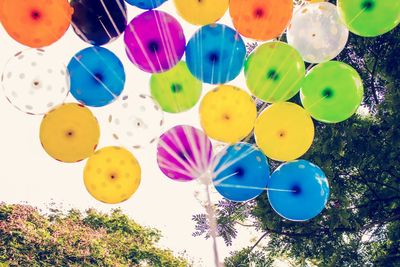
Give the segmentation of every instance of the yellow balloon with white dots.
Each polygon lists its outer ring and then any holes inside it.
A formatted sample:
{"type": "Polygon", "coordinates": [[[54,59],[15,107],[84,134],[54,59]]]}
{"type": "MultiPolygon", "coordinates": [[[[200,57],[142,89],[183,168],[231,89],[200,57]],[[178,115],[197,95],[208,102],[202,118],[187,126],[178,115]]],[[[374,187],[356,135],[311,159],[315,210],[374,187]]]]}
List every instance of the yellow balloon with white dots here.
{"type": "Polygon", "coordinates": [[[116,204],[127,200],[135,193],[139,186],[141,179],[141,169],[137,160],[133,154],[124,148],[120,147],[110,146],[101,149],[95,152],[87,161],[84,171],[84,183],[87,190],[93,197],[99,201],[110,204],[116,204]]]}
{"type": "Polygon", "coordinates": [[[251,133],[254,126],[257,114],[256,105],[251,96],[242,89],[228,85],[222,85],[207,93],[202,100],[200,106],[200,120],[202,128],[208,136],[216,140],[228,143],[235,143],[241,140],[251,133]]]}
{"type": "Polygon", "coordinates": [[[228,8],[229,4],[229,0],[175,0],[174,1],[175,6],[179,15],[188,22],[195,25],[204,25],[214,23],[223,17],[228,8]]]}
{"type": "Polygon", "coordinates": [[[43,147],[49,155],[59,161],[69,163],[81,161],[94,153],[98,143],[100,135],[100,128],[97,119],[88,108],[80,104],[74,103],[67,103],[58,106],[48,112],[43,118],[40,128],[40,140],[43,147]]]}

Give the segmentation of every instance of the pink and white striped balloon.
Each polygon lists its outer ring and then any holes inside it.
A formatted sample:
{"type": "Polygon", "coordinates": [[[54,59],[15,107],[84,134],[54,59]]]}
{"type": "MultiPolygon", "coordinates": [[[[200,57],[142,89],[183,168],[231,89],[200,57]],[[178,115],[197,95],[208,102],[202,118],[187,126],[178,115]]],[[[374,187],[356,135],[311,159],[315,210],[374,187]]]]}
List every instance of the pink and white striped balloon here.
{"type": "Polygon", "coordinates": [[[212,144],[208,137],[200,130],[191,126],[181,125],[170,129],[161,136],[157,148],[157,162],[162,172],[168,177],[176,181],[191,181],[198,178],[207,172],[210,166],[212,154],[212,144]]]}

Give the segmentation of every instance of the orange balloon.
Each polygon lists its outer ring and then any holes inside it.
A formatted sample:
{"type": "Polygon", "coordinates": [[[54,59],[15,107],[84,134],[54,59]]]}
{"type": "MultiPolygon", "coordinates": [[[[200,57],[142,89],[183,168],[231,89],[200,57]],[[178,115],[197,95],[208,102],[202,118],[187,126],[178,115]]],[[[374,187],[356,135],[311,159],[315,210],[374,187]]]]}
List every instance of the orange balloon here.
{"type": "Polygon", "coordinates": [[[246,37],[258,40],[270,40],[282,34],[289,23],[292,16],[293,8],[293,0],[231,0],[229,9],[233,22],[235,28],[240,34],[246,37]]]}
{"type": "Polygon", "coordinates": [[[54,0],[50,1],[46,0],[2,0],[0,3],[0,14],[1,22],[8,33],[13,39],[22,44],[34,48],[38,48],[50,45],[59,39],[64,35],[70,24],[73,11],[69,4],[68,0],[54,0]]]}

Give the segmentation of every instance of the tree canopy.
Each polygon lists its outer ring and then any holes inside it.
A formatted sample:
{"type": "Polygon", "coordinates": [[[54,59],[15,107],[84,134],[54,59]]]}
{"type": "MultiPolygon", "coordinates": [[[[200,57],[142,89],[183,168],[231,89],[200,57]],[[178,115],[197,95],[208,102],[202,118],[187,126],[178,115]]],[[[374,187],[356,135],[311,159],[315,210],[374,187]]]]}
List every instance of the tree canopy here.
{"type": "Polygon", "coordinates": [[[72,210],[65,214],[57,211],[44,215],[36,208],[26,205],[12,205],[0,204],[0,266],[140,266],[181,267],[188,266],[188,262],[183,258],[174,256],[170,250],[158,248],[157,243],[161,236],[158,230],[141,226],[122,213],[121,210],[115,210],[110,214],[104,214],[92,209],[88,210],[83,214],[76,210],[72,210]]]}
{"type": "MultiPolygon", "coordinates": [[[[400,86],[400,29],[398,28],[378,38],[363,38],[350,34],[348,45],[337,59],[353,66],[359,73],[363,79],[365,91],[363,106],[369,114],[357,114],[345,122],[334,124],[323,124],[315,121],[316,131],[314,142],[309,152],[302,157],[320,166],[328,178],[331,190],[330,199],[324,211],[318,217],[306,222],[293,222],[283,219],[272,210],[265,192],[254,201],[240,204],[223,201],[217,204],[219,228],[219,233],[229,246],[236,236],[238,224],[256,228],[264,233],[257,242],[240,251],[235,252],[224,261],[227,266],[270,266],[275,259],[281,257],[292,259],[297,266],[400,266],[400,86]],[[267,245],[263,245],[262,239],[268,239],[267,245]]],[[[197,223],[195,235],[208,234],[206,217],[196,214],[192,219],[197,223]]],[[[273,170],[279,163],[270,161],[273,170]]],[[[299,102],[298,94],[290,101],[299,102]]]]}

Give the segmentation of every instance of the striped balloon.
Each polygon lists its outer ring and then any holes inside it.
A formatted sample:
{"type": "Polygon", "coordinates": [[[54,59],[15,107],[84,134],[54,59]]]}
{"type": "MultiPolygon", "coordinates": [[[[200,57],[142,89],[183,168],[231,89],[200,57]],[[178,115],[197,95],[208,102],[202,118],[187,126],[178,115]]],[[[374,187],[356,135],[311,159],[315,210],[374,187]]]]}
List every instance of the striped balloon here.
{"type": "Polygon", "coordinates": [[[158,144],[157,153],[157,159],[159,167],[164,174],[173,180],[178,181],[191,181],[205,174],[209,168],[212,155],[212,144],[206,135],[200,130],[190,126],[180,125],[170,129],[161,136],[158,144]]]}

